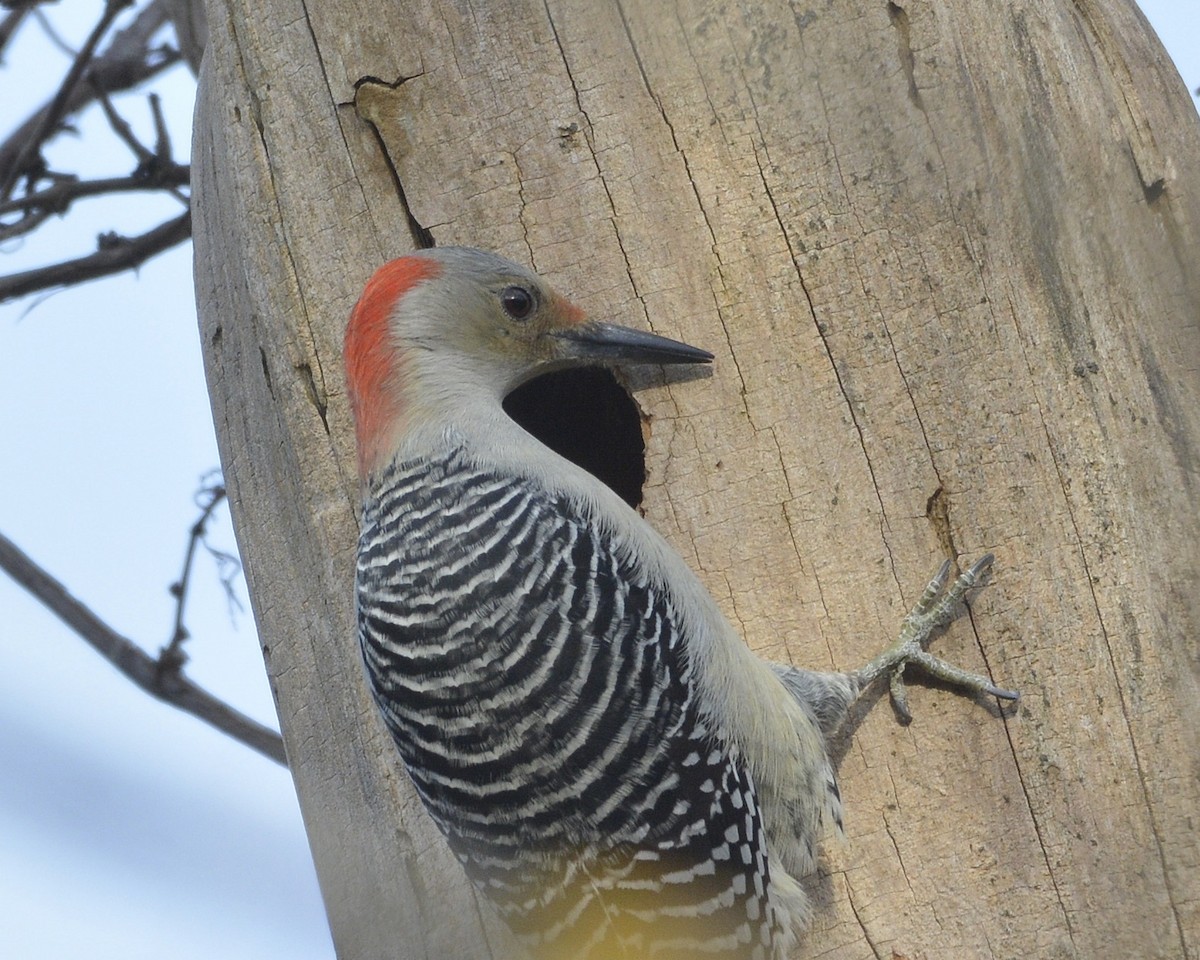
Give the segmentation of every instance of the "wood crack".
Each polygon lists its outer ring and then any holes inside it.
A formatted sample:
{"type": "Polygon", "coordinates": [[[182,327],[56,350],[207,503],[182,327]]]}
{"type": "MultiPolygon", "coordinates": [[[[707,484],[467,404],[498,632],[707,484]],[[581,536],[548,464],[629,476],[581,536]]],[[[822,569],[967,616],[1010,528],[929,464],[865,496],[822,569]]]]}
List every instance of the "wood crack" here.
{"type": "Polygon", "coordinates": [[[390,154],[380,128],[379,118],[371,95],[381,88],[393,91],[425,74],[419,74],[409,77],[402,77],[389,84],[372,77],[361,77],[355,84],[354,108],[357,115],[370,127],[381,157],[388,171],[399,202],[404,212],[414,246],[419,249],[427,249],[437,246],[431,231],[417,220],[407,196],[399,171],[390,154]]]}

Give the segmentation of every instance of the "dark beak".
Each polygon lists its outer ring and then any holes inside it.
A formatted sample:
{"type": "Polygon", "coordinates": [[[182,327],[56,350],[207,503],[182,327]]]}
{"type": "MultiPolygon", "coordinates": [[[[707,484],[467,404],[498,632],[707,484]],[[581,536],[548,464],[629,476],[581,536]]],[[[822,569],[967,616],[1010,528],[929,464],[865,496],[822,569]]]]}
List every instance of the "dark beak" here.
{"type": "Polygon", "coordinates": [[[599,362],[651,363],[657,364],[708,363],[715,357],[709,352],[671,339],[621,326],[600,322],[589,322],[580,326],[554,332],[554,336],[563,341],[564,351],[568,357],[599,362]]]}

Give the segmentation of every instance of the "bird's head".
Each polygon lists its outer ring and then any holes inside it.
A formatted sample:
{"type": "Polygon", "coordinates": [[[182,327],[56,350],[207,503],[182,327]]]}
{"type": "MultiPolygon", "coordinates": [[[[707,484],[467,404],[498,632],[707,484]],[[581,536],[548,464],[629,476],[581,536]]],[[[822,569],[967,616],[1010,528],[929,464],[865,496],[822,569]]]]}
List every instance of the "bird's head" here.
{"type": "Polygon", "coordinates": [[[448,247],[420,251],[384,264],[369,280],[349,319],[344,354],[349,392],[355,419],[360,473],[364,478],[387,462],[406,430],[423,416],[452,413],[466,401],[491,399],[499,410],[502,398],[522,383],[542,373],[575,365],[638,363],[707,363],[712,354],[670,339],[616,325],[593,321],[531,271],[496,255],[472,248],[448,247]]]}

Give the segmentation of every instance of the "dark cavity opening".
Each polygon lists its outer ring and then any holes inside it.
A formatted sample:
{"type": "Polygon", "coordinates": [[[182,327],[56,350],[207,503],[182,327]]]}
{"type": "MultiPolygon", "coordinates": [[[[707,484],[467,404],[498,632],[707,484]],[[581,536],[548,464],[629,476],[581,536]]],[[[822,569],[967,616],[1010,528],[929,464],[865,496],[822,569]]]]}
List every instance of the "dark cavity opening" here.
{"type": "Polygon", "coordinates": [[[576,368],[542,375],[519,387],[505,398],[503,405],[508,415],[523,428],[560,455],[586,470],[607,485],[634,508],[643,500],[642,490],[646,475],[643,440],[639,411],[634,401],[609,370],[601,368],[576,368]]]}

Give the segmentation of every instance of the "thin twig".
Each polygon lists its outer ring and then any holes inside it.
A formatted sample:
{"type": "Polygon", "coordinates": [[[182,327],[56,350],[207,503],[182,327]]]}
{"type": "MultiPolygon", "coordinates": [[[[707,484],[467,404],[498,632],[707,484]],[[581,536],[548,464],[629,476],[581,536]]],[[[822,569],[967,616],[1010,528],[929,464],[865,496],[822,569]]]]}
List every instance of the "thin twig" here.
{"type": "Polygon", "coordinates": [[[34,231],[45,221],[54,215],[55,211],[48,206],[42,206],[36,209],[32,209],[24,216],[12,224],[0,224],[0,243],[5,242],[14,238],[34,231]]]}
{"type": "Polygon", "coordinates": [[[35,213],[49,215],[64,214],[75,201],[91,197],[129,192],[163,191],[179,197],[178,188],[190,184],[190,166],[171,163],[167,166],[156,165],[152,171],[140,171],[128,176],[83,181],[70,177],[58,177],[52,186],[21,197],[0,203],[0,216],[19,211],[25,211],[27,215],[11,224],[0,224],[0,241],[32,231],[24,221],[35,213]]]}
{"type": "Polygon", "coordinates": [[[96,88],[96,97],[113,131],[129,148],[140,164],[144,164],[153,159],[156,154],[141,143],[133,132],[129,123],[117,113],[110,99],[102,89],[96,88]]]}
{"type": "Polygon", "coordinates": [[[136,237],[128,238],[111,235],[102,235],[97,252],[77,259],[0,277],[0,303],[40,291],[62,286],[72,285],[138,267],[149,258],[174,246],[191,236],[190,211],[136,237]]]}
{"type": "Polygon", "coordinates": [[[63,53],[67,56],[73,58],[79,54],[61,36],[54,27],[49,18],[42,9],[40,5],[30,7],[34,16],[46,37],[63,53]]]}
{"type": "MultiPolygon", "coordinates": [[[[240,556],[215,547],[206,535],[201,538],[201,542],[216,565],[218,578],[224,588],[231,621],[235,614],[244,612],[244,608],[237,594],[237,580],[242,571],[240,556]]],[[[203,509],[205,497],[211,495],[219,487],[225,493],[222,473],[219,468],[215,468],[201,478],[201,486],[195,497],[196,506],[203,509]]]]}
{"type": "Polygon", "coordinates": [[[191,527],[180,579],[171,585],[170,591],[176,599],[176,608],[172,632],[168,642],[159,655],[160,670],[180,670],[187,659],[181,645],[190,636],[184,624],[184,618],[192,567],[197,545],[205,539],[207,524],[213,513],[226,496],[226,490],[222,484],[207,488],[208,500],[202,506],[200,517],[191,527]]]}
{"type": "Polygon", "coordinates": [[[0,22],[0,57],[4,50],[25,16],[29,12],[28,8],[19,7],[8,12],[0,22]]]}
{"type": "Polygon", "coordinates": [[[7,538],[0,534],[0,567],[133,682],[148,693],[199,718],[224,733],[286,767],[286,755],[279,734],[249,718],[195,684],[179,672],[161,672],[157,661],[106,624],[7,538]]]}
{"type": "Polygon", "coordinates": [[[156,139],[154,151],[154,157],[170,161],[172,155],[171,143],[167,126],[161,104],[161,99],[157,93],[151,92],[148,97],[156,133],[156,139]]]}

